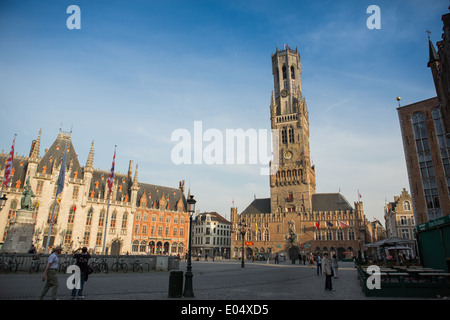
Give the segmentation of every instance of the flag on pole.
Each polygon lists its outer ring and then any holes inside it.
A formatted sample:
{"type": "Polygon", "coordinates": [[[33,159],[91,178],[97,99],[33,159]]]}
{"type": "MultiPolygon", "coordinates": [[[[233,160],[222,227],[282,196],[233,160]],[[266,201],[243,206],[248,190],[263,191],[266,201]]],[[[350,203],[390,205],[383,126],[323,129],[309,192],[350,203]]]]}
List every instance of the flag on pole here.
{"type": "Polygon", "coordinates": [[[318,230],[319,228],[319,223],[317,222],[315,222],[315,225],[318,230]]]}
{"type": "Polygon", "coordinates": [[[15,141],[15,136],[14,138],[10,153],[9,154],[7,162],[5,169],[5,173],[3,182],[3,186],[8,187],[8,186],[10,182],[11,175],[13,164],[14,153],[15,141]]]}
{"type": "Polygon", "coordinates": [[[116,150],[115,148],[113,159],[112,165],[109,177],[107,183],[108,184],[109,194],[111,194],[113,185],[114,172],[115,162],[116,150]]]}
{"type": "Polygon", "coordinates": [[[361,194],[359,193],[359,189],[358,191],[358,200],[362,198],[361,194]]]}
{"type": "Polygon", "coordinates": [[[59,176],[57,182],[57,189],[55,197],[57,197],[62,191],[64,187],[65,178],[66,168],[66,162],[67,152],[67,148],[66,148],[63,159],[61,165],[59,176]]]}
{"type": "Polygon", "coordinates": [[[326,221],[327,227],[333,227],[333,223],[332,223],[328,221],[326,221]]]}

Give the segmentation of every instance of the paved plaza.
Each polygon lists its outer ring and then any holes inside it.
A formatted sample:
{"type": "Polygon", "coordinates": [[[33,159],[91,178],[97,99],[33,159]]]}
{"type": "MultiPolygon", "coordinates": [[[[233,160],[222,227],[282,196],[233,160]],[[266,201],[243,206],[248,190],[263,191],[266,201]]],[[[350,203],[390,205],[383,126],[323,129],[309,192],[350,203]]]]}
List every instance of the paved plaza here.
{"type": "MultiPolygon", "coordinates": [[[[241,268],[240,261],[193,261],[193,282],[194,298],[168,298],[170,272],[160,271],[146,271],[142,273],[134,273],[110,272],[106,274],[91,274],[85,285],[84,294],[87,300],[182,300],[186,301],[195,300],[379,300],[380,298],[364,297],[353,263],[345,262],[340,264],[338,279],[333,279],[333,287],[335,291],[325,291],[325,275],[317,275],[316,268],[298,264],[294,265],[287,261],[279,264],[245,261],[245,268],[241,268]]],[[[42,272],[31,274],[20,272],[16,274],[0,274],[0,300],[37,300],[44,286],[42,279],[42,272]]],[[[66,287],[66,282],[70,275],[59,273],[58,300],[69,300],[71,291],[66,287]]],[[[186,262],[182,261],[178,270],[186,272],[186,262]]],[[[47,300],[51,297],[50,290],[47,294],[47,300]]]]}

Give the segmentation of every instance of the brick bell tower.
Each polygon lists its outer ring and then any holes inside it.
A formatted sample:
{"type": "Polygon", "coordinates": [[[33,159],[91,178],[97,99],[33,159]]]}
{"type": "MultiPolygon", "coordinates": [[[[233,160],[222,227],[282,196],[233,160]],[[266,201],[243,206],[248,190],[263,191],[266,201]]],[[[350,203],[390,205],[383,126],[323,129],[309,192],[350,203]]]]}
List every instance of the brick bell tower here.
{"type": "Polygon", "coordinates": [[[297,48],[293,51],[286,45],[283,51],[276,50],[272,57],[272,70],[274,82],[274,89],[272,93],[270,105],[271,119],[271,129],[278,129],[279,135],[279,162],[278,171],[270,176],[271,198],[271,213],[296,212],[311,212],[312,205],[311,200],[316,188],[315,175],[315,169],[310,162],[309,127],[308,112],[306,102],[302,95],[301,80],[301,70],[300,55],[297,48]]]}

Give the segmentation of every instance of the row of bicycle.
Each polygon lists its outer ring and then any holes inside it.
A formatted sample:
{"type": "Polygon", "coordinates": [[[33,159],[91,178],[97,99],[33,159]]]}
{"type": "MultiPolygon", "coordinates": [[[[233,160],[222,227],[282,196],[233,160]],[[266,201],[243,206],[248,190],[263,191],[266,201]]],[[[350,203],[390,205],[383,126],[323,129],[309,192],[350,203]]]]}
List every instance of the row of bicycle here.
{"type": "MultiPolygon", "coordinates": [[[[114,272],[128,272],[129,266],[124,260],[117,257],[109,269],[106,259],[102,258],[100,262],[98,258],[94,258],[89,264],[90,269],[88,273],[98,273],[102,272],[107,274],[110,269],[114,272]]],[[[5,273],[12,272],[17,272],[19,264],[23,264],[18,261],[16,255],[8,257],[6,256],[0,256],[0,271],[4,271],[5,273]]],[[[44,269],[47,262],[42,260],[38,255],[34,255],[28,268],[28,273],[38,272],[44,269]]],[[[66,255],[60,256],[60,260],[57,271],[61,273],[66,273],[67,268],[71,265],[75,264],[75,261],[72,256],[66,254],[66,255]]],[[[134,258],[134,260],[130,263],[130,267],[133,272],[143,272],[144,268],[142,263],[138,259],[134,258]]]]}

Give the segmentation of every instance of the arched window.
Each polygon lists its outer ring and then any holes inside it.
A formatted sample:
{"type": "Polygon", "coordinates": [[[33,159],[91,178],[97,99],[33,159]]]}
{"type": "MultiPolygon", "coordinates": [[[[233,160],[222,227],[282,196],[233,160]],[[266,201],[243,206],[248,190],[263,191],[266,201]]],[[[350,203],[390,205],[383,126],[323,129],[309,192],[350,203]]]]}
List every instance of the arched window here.
{"type": "Polygon", "coordinates": [[[438,107],[433,110],[432,114],[434,123],[435,131],[440,151],[441,159],[445,174],[446,178],[447,186],[450,194],[450,138],[446,136],[443,127],[440,108],[438,107]]]}
{"type": "Polygon", "coordinates": [[[125,212],[122,217],[122,223],[121,227],[122,229],[126,229],[127,225],[127,222],[128,214],[129,213],[125,212]]]}
{"type": "Polygon", "coordinates": [[[68,219],[67,223],[69,224],[73,224],[74,223],[75,213],[76,207],[74,206],[72,206],[69,211],[68,219]]]}
{"type": "Polygon", "coordinates": [[[403,203],[403,207],[405,211],[409,211],[411,210],[411,206],[409,201],[404,201],[403,203]]]}
{"type": "Polygon", "coordinates": [[[115,211],[112,213],[110,225],[111,228],[115,228],[116,226],[117,212],[115,211]]]}
{"type": "Polygon", "coordinates": [[[291,79],[295,79],[295,70],[294,66],[292,66],[290,67],[291,75],[291,79]]]}
{"type": "Polygon", "coordinates": [[[56,207],[55,204],[54,202],[50,207],[49,212],[47,223],[49,223],[50,225],[52,214],[53,213],[53,224],[57,224],[58,217],[59,213],[60,207],[59,203],[56,203],[56,207]],[[55,208],[54,213],[53,211],[53,207],[55,206],[55,208]]]}
{"type": "Polygon", "coordinates": [[[105,226],[104,225],[105,213],[105,209],[102,209],[99,216],[98,226],[101,227],[105,226]]]}
{"type": "Polygon", "coordinates": [[[287,143],[287,133],[286,128],[283,128],[282,131],[282,143],[285,144],[287,143]]]}
{"type": "Polygon", "coordinates": [[[294,141],[294,131],[292,127],[289,127],[289,142],[293,143],[294,141]]]}
{"type": "Polygon", "coordinates": [[[86,221],[86,226],[91,226],[92,222],[93,212],[93,208],[91,207],[88,212],[87,214],[86,221]]]}
{"type": "Polygon", "coordinates": [[[282,69],[283,80],[287,78],[286,67],[287,66],[283,66],[282,69]]]}
{"type": "Polygon", "coordinates": [[[141,242],[139,248],[139,252],[144,252],[145,254],[147,246],[147,242],[144,240],[142,241],[141,242]]]}
{"type": "Polygon", "coordinates": [[[440,207],[440,203],[435,176],[435,171],[431,155],[426,124],[426,118],[424,114],[419,112],[413,114],[412,119],[413,130],[417,151],[422,182],[427,210],[429,220],[433,220],[442,216],[442,213],[440,207]]]}
{"type": "Polygon", "coordinates": [[[136,240],[134,242],[133,240],[132,247],[132,251],[134,252],[138,252],[139,248],[139,242],[140,241],[136,240]]]}

